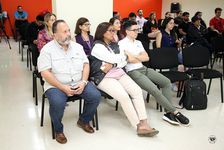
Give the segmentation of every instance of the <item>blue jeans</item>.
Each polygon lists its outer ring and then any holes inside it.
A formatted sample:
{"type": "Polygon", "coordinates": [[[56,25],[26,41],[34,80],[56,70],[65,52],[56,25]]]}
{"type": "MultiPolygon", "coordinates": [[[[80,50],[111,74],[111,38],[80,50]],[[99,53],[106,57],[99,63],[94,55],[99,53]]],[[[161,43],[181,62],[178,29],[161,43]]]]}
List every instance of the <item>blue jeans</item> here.
{"type": "Polygon", "coordinates": [[[178,55],[178,60],[179,64],[183,64],[183,59],[182,52],[179,52],[178,55]]]}
{"type": "MultiPolygon", "coordinates": [[[[57,88],[49,88],[45,93],[49,101],[50,108],[49,109],[50,116],[52,121],[54,125],[55,132],[58,133],[63,133],[63,128],[62,119],[64,112],[65,107],[68,96],[62,91],[57,88]]],[[[79,96],[83,98],[85,102],[84,105],[83,111],[79,118],[79,120],[85,124],[89,123],[89,121],[91,121],[96,111],[97,107],[99,104],[101,98],[101,94],[100,93],[97,89],[92,83],[88,82],[83,91],[79,96]]]]}

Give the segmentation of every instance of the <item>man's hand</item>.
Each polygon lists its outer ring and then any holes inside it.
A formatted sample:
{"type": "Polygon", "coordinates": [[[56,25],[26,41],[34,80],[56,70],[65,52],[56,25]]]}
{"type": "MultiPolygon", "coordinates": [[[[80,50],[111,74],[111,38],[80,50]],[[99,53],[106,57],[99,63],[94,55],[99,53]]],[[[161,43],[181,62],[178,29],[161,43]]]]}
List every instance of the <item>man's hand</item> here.
{"type": "Polygon", "coordinates": [[[76,94],[78,95],[82,93],[86,85],[87,84],[81,81],[76,85],[74,87],[73,85],[72,89],[74,93],[73,95],[76,94]]]}
{"type": "Polygon", "coordinates": [[[75,91],[71,89],[73,88],[75,88],[69,85],[63,85],[63,88],[62,89],[64,93],[66,93],[67,96],[71,96],[75,95],[75,91]]]}

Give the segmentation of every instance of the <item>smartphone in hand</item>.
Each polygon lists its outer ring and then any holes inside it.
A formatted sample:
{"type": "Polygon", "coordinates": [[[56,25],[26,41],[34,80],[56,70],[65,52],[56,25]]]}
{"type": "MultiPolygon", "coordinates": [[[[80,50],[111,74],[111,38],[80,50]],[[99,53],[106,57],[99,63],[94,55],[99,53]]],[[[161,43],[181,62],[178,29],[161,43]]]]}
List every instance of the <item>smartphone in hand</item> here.
{"type": "Polygon", "coordinates": [[[77,90],[79,88],[77,87],[71,87],[71,90],[77,90]]]}
{"type": "Polygon", "coordinates": [[[71,84],[71,90],[75,90],[78,89],[77,84],[78,83],[73,84],[75,83],[71,84]]]}

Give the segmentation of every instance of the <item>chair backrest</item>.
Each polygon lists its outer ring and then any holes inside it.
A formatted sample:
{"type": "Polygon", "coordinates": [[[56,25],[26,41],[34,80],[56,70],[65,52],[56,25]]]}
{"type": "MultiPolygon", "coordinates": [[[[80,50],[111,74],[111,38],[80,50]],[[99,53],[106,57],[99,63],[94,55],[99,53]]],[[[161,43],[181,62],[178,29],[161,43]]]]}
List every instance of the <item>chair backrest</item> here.
{"type": "Polygon", "coordinates": [[[224,52],[224,37],[216,37],[211,39],[211,43],[213,48],[216,53],[220,52],[224,52]]]}
{"type": "Polygon", "coordinates": [[[136,39],[140,41],[141,41],[143,46],[146,51],[149,50],[149,38],[147,34],[145,34],[139,33],[136,39]]]}
{"type": "Polygon", "coordinates": [[[207,66],[209,63],[210,55],[209,50],[205,47],[198,45],[193,45],[188,47],[187,47],[182,50],[183,58],[183,65],[186,67],[200,67],[207,66]]]}
{"type": "Polygon", "coordinates": [[[178,66],[178,50],[175,48],[167,47],[163,47],[165,48],[157,48],[153,50],[150,51],[149,58],[150,58],[149,62],[149,66],[154,69],[168,69],[173,68],[178,66]]]}
{"type": "Polygon", "coordinates": [[[20,26],[19,31],[19,32],[21,36],[21,40],[27,40],[28,28],[30,24],[31,23],[27,22],[25,23],[24,23],[20,26]]]}

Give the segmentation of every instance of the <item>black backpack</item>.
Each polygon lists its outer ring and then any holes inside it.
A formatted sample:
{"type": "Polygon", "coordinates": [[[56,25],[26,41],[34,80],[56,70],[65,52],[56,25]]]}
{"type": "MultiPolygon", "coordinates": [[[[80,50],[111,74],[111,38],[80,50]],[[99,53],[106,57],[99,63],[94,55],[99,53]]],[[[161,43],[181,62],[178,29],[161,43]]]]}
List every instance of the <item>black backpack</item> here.
{"type": "Polygon", "coordinates": [[[206,90],[206,86],[205,82],[202,79],[192,78],[186,81],[185,80],[184,91],[183,96],[181,98],[179,102],[179,105],[184,105],[182,106],[188,110],[199,110],[206,109],[207,107],[207,99],[206,90]]]}

